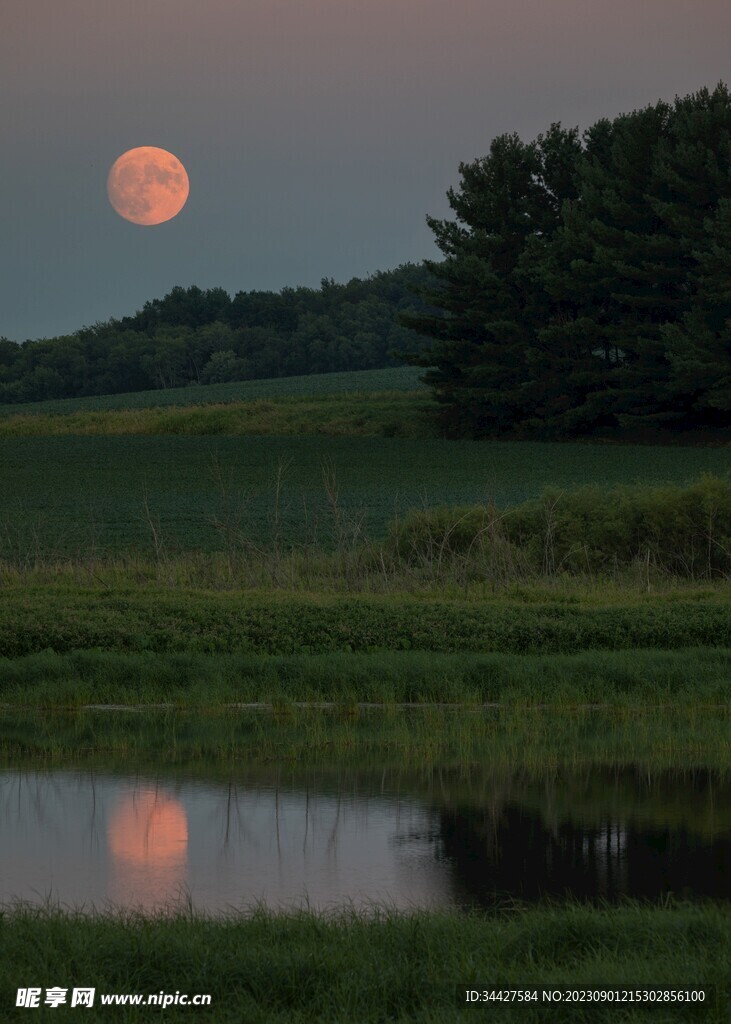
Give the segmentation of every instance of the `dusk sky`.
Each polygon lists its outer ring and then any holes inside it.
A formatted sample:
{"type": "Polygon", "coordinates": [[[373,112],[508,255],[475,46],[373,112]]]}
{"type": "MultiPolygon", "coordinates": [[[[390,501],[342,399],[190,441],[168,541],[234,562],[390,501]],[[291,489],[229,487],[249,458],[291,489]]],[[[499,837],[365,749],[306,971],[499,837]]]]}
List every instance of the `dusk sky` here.
{"type": "Polygon", "coordinates": [[[599,118],[731,80],[731,3],[719,0],[413,0],[3,0],[0,16],[0,116],[2,175],[0,202],[0,334],[16,340],[72,332],[83,325],[131,313],[179,285],[222,286],[228,291],[319,285],[321,278],[347,279],[438,255],[425,215],[447,216],[446,189],[459,183],[458,164],[486,154],[493,136],[515,130],[527,141],[554,121],[584,128],[599,118]],[[180,158],[190,177],[190,200],[178,216],[156,227],[137,226],[122,219],[109,204],[105,184],[110,167],[125,150],[140,146],[163,147],[180,158]]]}

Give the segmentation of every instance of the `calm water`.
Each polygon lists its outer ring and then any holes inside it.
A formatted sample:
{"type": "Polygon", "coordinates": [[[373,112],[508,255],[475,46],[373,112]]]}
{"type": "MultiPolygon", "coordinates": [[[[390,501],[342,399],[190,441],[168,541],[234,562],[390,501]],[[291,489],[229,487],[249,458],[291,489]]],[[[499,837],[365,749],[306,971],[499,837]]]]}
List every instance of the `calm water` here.
{"type": "Polygon", "coordinates": [[[624,896],[657,899],[670,892],[689,898],[731,898],[731,782],[704,771],[647,775],[630,768],[528,776],[479,772],[457,779],[438,772],[425,777],[369,772],[311,773],[302,778],[274,772],[223,780],[100,772],[8,770],[0,772],[0,902],[53,900],[72,905],[125,905],[151,910],[188,898],[196,909],[214,913],[263,901],[272,907],[386,904],[398,907],[491,907],[509,897],[532,901],[547,896],[615,900],[624,896]]]}

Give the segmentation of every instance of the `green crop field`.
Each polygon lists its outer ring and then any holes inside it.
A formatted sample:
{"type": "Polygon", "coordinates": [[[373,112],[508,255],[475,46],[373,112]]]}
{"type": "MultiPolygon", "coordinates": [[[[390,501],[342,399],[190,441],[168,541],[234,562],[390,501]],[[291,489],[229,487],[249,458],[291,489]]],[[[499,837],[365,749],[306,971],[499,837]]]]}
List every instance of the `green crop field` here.
{"type": "Polygon", "coordinates": [[[317,395],[380,391],[412,391],[424,387],[421,379],[425,371],[417,367],[396,367],[376,370],[342,372],[217,384],[109,395],[16,404],[0,405],[0,418],[22,414],[64,415],[77,412],[153,408],[157,407],[203,405],[247,401],[257,399],[301,395],[317,395]]]}
{"type": "Polygon", "coordinates": [[[117,551],[133,548],[151,553],[155,534],[167,551],[214,550],[221,546],[221,524],[227,522],[255,542],[278,536],[284,540],[328,545],[335,529],[352,533],[356,520],[370,537],[383,534],[387,523],[412,508],[494,501],[500,508],[537,496],[549,485],[565,490],[580,484],[689,482],[705,471],[725,476],[731,471],[731,452],[727,449],[532,442],[464,442],[391,438],[241,437],[69,436],[61,437],[0,439],[0,557],[117,551]],[[330,499],[324,487],[329,479],[330,499]]]}

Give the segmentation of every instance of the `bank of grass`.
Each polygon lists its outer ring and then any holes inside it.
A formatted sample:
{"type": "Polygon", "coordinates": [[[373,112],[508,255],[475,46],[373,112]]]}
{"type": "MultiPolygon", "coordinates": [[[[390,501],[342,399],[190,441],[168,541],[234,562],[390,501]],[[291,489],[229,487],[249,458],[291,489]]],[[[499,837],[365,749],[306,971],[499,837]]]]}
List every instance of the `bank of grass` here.
{"type": "Polygon", "coordinates": [[[369,393],[343,393],[311,395],[284,395],[234,402],[110,410],[87,410],[55,413],[29,412],[0,417],[0,437],[30,437],[74,435],[322,435],[341,437],[381,437],[432,438],[437,436],[436,428],[428,415],[429,401],[423,392],[384,391],[369,393]]]}
{"type": "Polygon", "coordinates": [[[701,588],[662,595],[632,593],[607,602],[599,589],[593,600],[573,601],[511,597],[434,598],[417,595],[304,594],[279,591],[262,592],[177,590],[150,586],[127,589],[46,586],[6,586],[0,589],[0,657],[15,658],[50,650],[59,653],[95,649],[126,653],[170,654],[174,653],[275,655],[366,654],[404,651],[485,654],[572,654],[587,650],[617,651],[644,648],[659,650],[731,647],[731,588],[701,588]]]}
{"type": "MultiPolygon", "coordinates": [[[[52,908],[6,907],[0,917],[0,991],[4,1021],[26,1020],[29,1010],[14,1007],[18,985],[82,984],[96,988],[96,1015],[102,993],[210,994],[211,1007],[121,1008],[106,1011],[117,1021],[143,1021],[164,1014],[165,1019],[265,1024],[421,1022],[427,1024],[464,1021],[473,1017],[515,1022],[536,1022],[727,1021],[731,980],[731,916],[720,906],[673,904],[658,908],[629,902],[619,907],[570,905],[511,909],[495,916],[422,912],[401,915],[376,907],[369,916],[346,911],[326,916],[305,911],[281,915],[262,911],[215,920],[184,910],[151,918],[128,913],[84,914],[52,908]],[[456,1001],[457,985],[473,988],[628,989],[710,989],[704,1003],[616,1004],[496,1004],[468,1009],[456,1001]]],[[[67,1020],[89,1012],[65,1007],[32,1010],[35,1020],[67,1020]]]]}
{"type": "MultiPolygon", "coordinates": [[[[731,812],[724,794],[731,780],[731,708],[669,707],[562,708],[547,710],[508,708],[475,711],[435,707],[366,709],[351,703],[328,708],[295,706],[283,701],[270,710],[233,708],[149,709],[114,707],[70,710],[54,708],[44,711],[17,708],[0,710],[0,765],[5,769],[64,769],[128,773],[131,763],[141,775],[178,777],[180,772],[211,781],[307,787],[316,769],[318,783],[334,791],[378,791],[382,785],[434,801],[482,805],[486,792],[514,792],[514,777],[540,780],[588,769],[594,778],[602,771],[641,771],[644,782],[653,776],[652,807],[664,806],[657,785],[657,773],[716,772],[714,827],[731,812]]],[[[616,799],[618,780],[615,774],[612,785],[616,799]]]]}
{"type": "Polygon", "coordinates": [[[329,702],[353,709],[359,704],[454,704],[472,707],[495,703],[507,708],[568,707],[591,705],[614,708],[726,706],[731,711],[731,651],[728,647],[675,650],[593,650],[571,654],[492,654],[397,651],[362,653],[297,654],[286,656],[224,653],[206,654],[198,651],[136,652],[73,649],[65,653],[49,651],[0,660],[0,705],[45,708],[76,708],[87,704],[148,705],[163,703],[182,708],[214,708],[229,704],[264,703],[280,711],[295,703],[329,702]]]}
{"type": "Polygon", "coordinates": [[[728,665],[708,653],[686,655],[683,650],[731,648],[731,482],[706,476],[688,487],[585,488],[500,511],[492,506],[426,509],[393,521],[383,541],[372,541],[351,530],[332,484],[332,546],[288,545],[279,535],[276,517],[267,544],[252,542],[223,507],[217,525],[223,550],[169,554],[153,514],[147,509],[155,556],[87,554],[58,561],[24,551],[0,563],[0,658],[17,659],[41,653],[97,652],[79,674],[79,662],[66,661],[60,671],[47,666],[46,682],[16,675],[15,694],[24,689],[40,703],[169,700],[200,705],[207,700],[498,701],[514,704],[655,701],[724,703],[728,665]],[[517,675],[509,666],[474,664],[476,656],[486,656],[541,656],[540,666],[524,661],[517,675]],[[171,656],[211,659],[196,669],[197,681],[176,666],[177,684],[169,683],[171,656]],[[550,658],[592,652],[579,670],[550,662],[550,658]],[[232,658],[291,658],[288,665],[258,664],[251,671],[232,658]],[[600,652],[630,652],[646,650],[635,662],[629,653],[609,664],[600,652]],[[674,663],[657,657],[662,652],[679,652],[674,663]],[[317,655],[336,658],[328,667],[314,661],[317,655]],[[131,655],[153,660],[134,664],[131,655]]]}
{"type": "Polygon", "coordinates": [[[400,554],[393,543],[331,550],[315,547],[258,546],[246,542],[225,551],[192,551],[169,555],[162,549],[157,559],[146,552],[100,553],[86,550],[71,556],[49,556],[25,549],[0,560],[0,591],[6,588],[67,588],[72,591],[94,589],[106,593],[144,590],[236,592],[300,595],[445,598],[472,601],[503,599],[523,603],[614,604],[646,598],[698,600],[731,592],[731,580],[700,563],[695,576],[673,571],[645,557],[612,566],[602,574],[589,572],[567,568],[548,570],[518,558],[501,559],[505,548],[492,552],[475,546],[471,550],[441,557],[438,552],[424,559],[412,559],[406,550],[400,554]]]}

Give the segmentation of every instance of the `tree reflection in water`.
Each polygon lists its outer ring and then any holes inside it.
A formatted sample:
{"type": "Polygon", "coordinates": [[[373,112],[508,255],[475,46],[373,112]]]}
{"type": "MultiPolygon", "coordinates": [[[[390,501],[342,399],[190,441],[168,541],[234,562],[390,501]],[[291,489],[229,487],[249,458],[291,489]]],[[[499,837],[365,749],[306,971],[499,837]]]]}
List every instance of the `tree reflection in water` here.
{"type": "Polygon", "coordinates": [[[619,774],[627,808],[623,813],[617,796],[618,780],[606,778],[604,788],[593,777],[593,791],[581,806],[567,803],[557,812],[553,796],[543,793],[543,800],[524,790],[522,800],[503,799],[486,807],[466,804],[438,808],[437,855],[451,870],[456,898],[461,905],[489,908],[511,899],[532,902],[542,898],[617,901],[624,897],[652,900],[671,894],[685,898],[731,899],[731,832],[725,819],[716,823],[702,818],[703,802],[713,790],[709,773],[699,772],[690,777],[662,778],[655,788],[663,791],[641,794],[641,780],[630,770],[619,774]],[[699,820],[688,821],[687,807],[696,799],[699,820]],[[625,799],[632,783],[636,787],[634,802],[625,799]]]}

